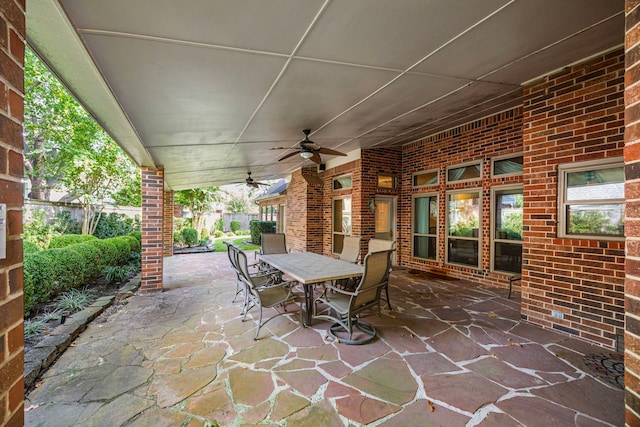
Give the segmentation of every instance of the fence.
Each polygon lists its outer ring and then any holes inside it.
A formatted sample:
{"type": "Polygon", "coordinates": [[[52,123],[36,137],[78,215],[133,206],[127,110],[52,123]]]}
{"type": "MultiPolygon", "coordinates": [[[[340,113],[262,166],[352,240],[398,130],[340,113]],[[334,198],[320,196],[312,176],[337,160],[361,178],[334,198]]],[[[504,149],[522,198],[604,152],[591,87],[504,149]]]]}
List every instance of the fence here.
{"type": "Polygon", "coordinates": [[[240,221],[242,225],[241,226],[241,230],[249,230],[249,221],[254,220],[260,219],[258,214],[253,214],[239,213],[235,214],[229,213],[223,213],[223,229],[225,232],[231,230],[230,224],[232,220],[240,221]]]}

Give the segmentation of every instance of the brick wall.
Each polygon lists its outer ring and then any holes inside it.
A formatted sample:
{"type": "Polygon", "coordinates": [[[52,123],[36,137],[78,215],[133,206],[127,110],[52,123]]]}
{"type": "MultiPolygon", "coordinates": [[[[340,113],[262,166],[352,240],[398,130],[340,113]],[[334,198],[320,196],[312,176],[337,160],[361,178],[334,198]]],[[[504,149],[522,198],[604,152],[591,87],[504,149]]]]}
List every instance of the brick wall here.
{"type": "Polygon", "coordinates": [[[508,275],[490,273],[490,190],[492,186],[522,183],[522,176],[491,178],[490,170],[492,158],[505,155],[521,153],[522,149],[522,114],[519,108],[478,120],[405,146],[402,153],[401,196],[399,202],[399,236],[397,246],[402,265],[415,269],[431,271],[450,276],[468,279],[478,282],[508,286],[508,275]],[[446,264],[445,241],[446,190],[476,189],[482,188],[481,254],[481,269],[476,269],[462,266],[446,264]],[[412,196],[421,194],[437,194],[439,203],[439,217],[437,261],[414,258],[412,254],[412,196]],[[470,162],[479,160],[482,164],[482,179],[473,182],[446,184],[446,167],[470,162]],[[418,189],[412,188],[412,178],[414,173],[434,169],[439,170],[439,185],[418,189]]]}
{"type": "Polygon", "coordinates": [[[593,58],[587,62],[564,69],[524,88],[523,112],[524,116],[524,223],[525,227],[522,291],[522,313],[530,322],[564,331],[609,347],[615,347],[623,331],[624,265],[624,242],[600,240],[559,239],[557,235],[558,165],[576,162],[622,156],[624,144],[624,55],[622,49],[593,58]],[[564,313],[564,319],[560,320],[552,316],[551,310],[564,313]]]}
{"type": "Polygon", "coordinates": [[[173,256],[173,238],[174,206],[174,192],[164,192],[163,197],[163,257],[173,256]]]}
{"type": "Polygon", "coordinates": [[[141,286],[139,291],[143,294],[162,291],[163,267],[163,238],[164,184],[163,171],[142,167],[142,251],[141,286]]]}
{"type": "Polygon", "coordinates": [[[25,0],[1,0],[0,5],[0,204],[5,204],[7,209],[7,224],[6,259],[0,259],[0,425],[23,425],[24,419],[23,402],[24,398],[23,361],[24,338],[23,333],[23,313],[24,309],[23,292],[22,247],[22,222],[23,188],[21,180],[23,174],[22,151],[23,83],[24,39],[25,31],[25,0]]]}
{"type": "Polygon", "coordinates": [[[286,225],[287,245],[291,251],[308,251],[321,253],[322,249],[322,185],[309,184],[303,175],[315,175],[316,166],[310,166],[298,170],[292,173],[291,180],[287,186],[286,219],[286,225]]]}
{"type": "Polygon", "coordinates": [[[624,339],[625,347],[626,424],[630,426],[640,425],[640,7],[636,1],[626,0],[626,37],[625,41],[626,55],[625,111],[626,125],[624,157],[625,162],[626,198],[626,220],[625,227],[626,241],[625,317],[626,327],[624,339]]]}

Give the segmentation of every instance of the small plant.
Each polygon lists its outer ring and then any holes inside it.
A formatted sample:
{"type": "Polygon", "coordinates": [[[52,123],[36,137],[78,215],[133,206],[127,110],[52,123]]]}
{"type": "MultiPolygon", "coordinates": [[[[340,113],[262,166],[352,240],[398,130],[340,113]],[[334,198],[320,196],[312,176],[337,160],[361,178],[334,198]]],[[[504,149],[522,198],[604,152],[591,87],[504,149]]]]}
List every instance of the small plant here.
{"type": "Polygon", "coordinates": [[[128,264],[121,266],[109,266],[105,267],[104,272],[104,277],[106,281],[110,284],[121,282],[131,273],[135,271],[137,267],[128,264]]]}
{"type": "Polygon", "coordinates": [[[189,247],[196,245],[198,242],[198,234],[196,229],[192,228],[186,228],[182,230],[182,236],[185,244],[189,247]]]}
{"type": "Polygon", "coordinates": [[[236,233],[241,230],[242,226],[242,224],[240,221],[236,220],[232,220],[230,223],[230,229],[234,234],[238,234],[236,233]]]}
{"type": "Polygon", "coordinates": [[[33,339],[42,333],[47,329],[46,323],[41,320],[26,320],[24,323],[24,339],[28,341],[33,339]]]}
{"type": "Polygon", "coordinates": [[[57,304],[57,310],[68,312],[70,314],[83,309],[90,304],[93,292],[86,288],[81,289],[72,289],[57,297],[55,301],[57,304]]]}
{"type": "Polygon", "coordinates": [[[40,320],[45,323],[48,323],[53,321],[57,321],[59,320],[62,313],[58,310],[53,310],[55,311],[48,311],[44,313],[40,316],[40,320]]]}
{"type": "Polygon", "coordinates": [[[141,253],[139,252],[131,252],[129,256],[129,259],[128,264],[132,266],[132,267],[136,269],[140,267],[141,265],[141,253]]]}

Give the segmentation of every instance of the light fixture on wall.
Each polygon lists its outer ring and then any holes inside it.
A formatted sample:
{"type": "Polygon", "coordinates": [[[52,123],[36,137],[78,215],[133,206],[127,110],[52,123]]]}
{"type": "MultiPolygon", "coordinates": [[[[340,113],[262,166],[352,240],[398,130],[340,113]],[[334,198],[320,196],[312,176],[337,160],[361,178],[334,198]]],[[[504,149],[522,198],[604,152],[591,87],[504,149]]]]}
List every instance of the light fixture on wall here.
{"type": "Polygon", "coordinates": [[[312,155],[314,154],[313,152],[305,151],[301,151],[300,154],[301,157],[305,159],[309,159],[314,156],[312,155]]]}
{"type": "Polygon", "coordinates": [[[375,208],[376,208],[375,204],[375,200],[373,199],[369,199],[367,203],[372,213],[375,212],[375,208]]]}

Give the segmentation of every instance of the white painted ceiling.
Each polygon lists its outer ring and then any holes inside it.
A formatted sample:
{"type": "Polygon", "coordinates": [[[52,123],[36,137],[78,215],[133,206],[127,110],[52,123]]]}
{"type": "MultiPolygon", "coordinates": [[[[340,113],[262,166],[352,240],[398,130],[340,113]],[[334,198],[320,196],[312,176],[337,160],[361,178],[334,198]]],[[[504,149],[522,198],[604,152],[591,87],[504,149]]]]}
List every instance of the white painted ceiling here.
{"type": "Polygon", "coordinates": [[[308,162],[297,155],[278,161],[291,148],[303,138],[302,129],[312,129],[311,139],[321,146],[344,152],[375,147],[395,147],[521,103],[521,84],[584,58],[624,44],[624,0],[28,0],[27,5],[27,41],[77,97],[139,165],[164,167],[166,185],[174,190],[243,181],[249,169],[257,181],[284,177],[308,162]]]}

